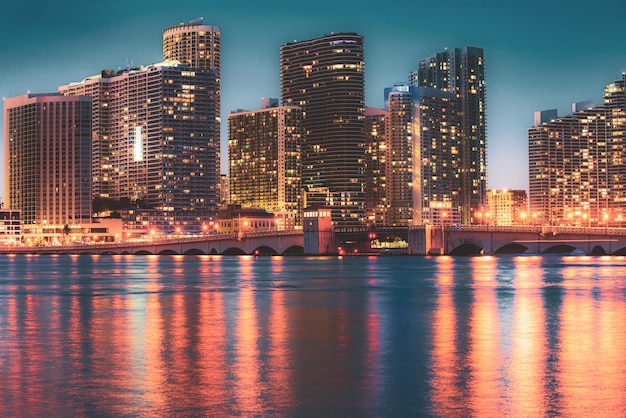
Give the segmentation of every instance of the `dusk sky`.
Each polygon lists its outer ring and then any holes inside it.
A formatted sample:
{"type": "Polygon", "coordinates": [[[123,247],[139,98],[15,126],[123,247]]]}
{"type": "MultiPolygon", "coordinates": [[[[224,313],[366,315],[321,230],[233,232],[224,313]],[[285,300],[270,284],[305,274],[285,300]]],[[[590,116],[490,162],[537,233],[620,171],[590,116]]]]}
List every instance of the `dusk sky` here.
{"type": "Polygon", "coordinates": [[[27,93],[56,92],[58,86],[110,69],[142,65],[162,61],[162,28],[202,17],[206,25],[222,26],[222,172],[226,172],[227,113],[238,108],[258,109],[262,97],[280,97],[279,47],[287,42],[310,39],[332,32],[351,31],[365,37],[366,106],[383,107],[383,90],[397,82],[406,82],[420,59],[447,48],[474,46],[483,48],[485,54],[487,94],[488,187],[527,189],[527,128],[533,124],[533,111],[558,108],[560,116],[571,113],[571,103],[586,100],[601,102],[603,86],[619,78],[626,69],[626,50],[622,21],[626,13],[626,0],[528,0],[513,2],[491,0],[431,2],[412,0],[378,2],[318,0],[311,2],[240,0],[236,2],[220,1],[125,1],[89,2],[70,0],[60,2],[36,0],[4,3],[0,19],[0,97],[10,97],[27,93]]]}

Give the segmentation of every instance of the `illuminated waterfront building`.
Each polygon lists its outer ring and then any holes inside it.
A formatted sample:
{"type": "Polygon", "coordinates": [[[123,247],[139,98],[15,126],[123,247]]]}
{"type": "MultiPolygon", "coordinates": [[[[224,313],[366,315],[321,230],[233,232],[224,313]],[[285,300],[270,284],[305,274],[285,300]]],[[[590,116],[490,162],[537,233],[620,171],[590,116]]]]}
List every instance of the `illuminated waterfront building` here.
{"type": "Polygon", "coordinates": [[[283,104],[290,103],[301,107],[303,112],[302,181],[306,194],[307,205],[317,207],[326,206],[331,208],[333,225],[362,227],[365,221],[364,172],[364,79],[363,38],[355,33],[334,33],[310,40],[288,43],[280,48],[281,74],[281,98],[283,104]]]}
{"type": "Polygon", "coordinates": [[[527,195],[525,190],[508,190],[510,189],[498,190],[493,189],[488,191],[487,197],[488,205],[488,211],[480,212],[476,213],[477,222],[480,223],[501,226],[508,226],[516,224],[520,225],[528,223],[527,195]]]}
{"type": "Polygon", "coordinates": [[[387,216],[387,198],[386,175],[387,139],[386,126],[388,122],[388,112],[381,109],[369,108],[365,108],[365,115],[365,189],[366,223],[369,225],[381,226],[388,225],[387,216]]]}
{"type": "Polygon", "coordinates": [[[279,229],[302,228],[301,164],[300,157],[302,134],[302,112],[298,106],[278,106],[277,98],[263,101],[262,109],[249,111],[238,110],[229,114],[228,119],[229,132],[228,143],[229,169],[229,202],[244,207],[256,207],[264,209],[276,216],[276,222],[279,229]]]}
{"type": "Polygon", "coordinates": [[[0,244],[2,245],[15,243],[21,241],[22,237],[22,228],[21,211],[17,209],[5,209],[0,204],[0,244]]]}
{"type": "Polygon", "coordinates": [[[243,207],[240,205],[231,204],[220,208],[217,215],[217,223],[216,227],[218,231],[223,234],[235,234],[242,236],[248,233],[276,231],[277,227],[274,214],[269,212],[264,209],[256,207],[243,207]]]}
{"type": "Polygon", "coordinates": [[[46,225],[72,226],[91,222],[91,107],[91,97],[67,97],[53,93],[49,94],[27,94],[4,99],[4,134],[5,204],[7,208],[20,210],[25,232],[46,225]]]}
{"type": "Polygon", "coordinates": [[[539,123],[528,130],[529,152],[529,193],[530,215],[539,222],[549,225],[606,226],[621,226],[626,215],[626,169],[624,163],[626,148],[626,76],[604,88],[604,100],[602,106],[575,106],[573,115],[548,120],[539,113],[535,118],[539,123]]]}
{"type": "Polygon", "coordinates": [[[398,226],[407,225],[457,223],[461,222],[460,201],[460,173],[458,100],[454,94],[437,89],[402,85],[398,85],[385,90],[385,107],[389,114],[387,142],[387,176],[388,216],[389,224],[398,226]]]}
{"type": "Polygon", "coordinates": [[[416,89],[409,90],[409,86],[396,86],[390,89],[385,89],[385,109],[388,113],[387,156],[386,174],[387,182],[387,225],[392,226],[407,226],[413,224],[413,217],[421,218],[420,204],[421,198],[413,193],[419,193],[419,187],[415,187],[415,181],[419,175],[419,170],[415,166],[419,161],[419,149],[415,149],[418,143],[414,135],[414,115],[419,119],[419,114],[414,114],[413,94],[416,89]]]}
{"type": "Polygon", "coordinates": [[[197,230],[208,218],[216,214],[219,202],[220,158],[220,89],[219,28],[201,25],[201,20],[168,28],[163,31],[164,55],[168,59],[161,63],[116,71],[105,70],[99,75],[60,87],[59,91],[66,95],[87,95],[93,97],[93,197],[118,200],[127,199],[140,207],[162,212],[161,224],[170,230],[178,226],[197,230]]]}
{"type": "Polygon", "coordinates": [[[474,212],[485,206],[487,189],[487,162],[485,69],[483,49],[474,47],[466,47],[461,49],[456,48],[438,53],[419,61],[418,70],[411,73],[410,78],[411,85],[433,88],[453,93],[459,100],[460,129],[459,136],[460,141],[459,156],[461,186],[460,191],[461,222],[467,224],[475,221],[474,212]]]}
{"type": "Polygon", "coordinates": [[[178,25],[169,27],[163,30],[163,61],[177,61],[197,70],[215,71],[219,77],[221,62],[221,30],[219,26],[203,25],[203,17],[188,23],[181,23],[178,25]]]}

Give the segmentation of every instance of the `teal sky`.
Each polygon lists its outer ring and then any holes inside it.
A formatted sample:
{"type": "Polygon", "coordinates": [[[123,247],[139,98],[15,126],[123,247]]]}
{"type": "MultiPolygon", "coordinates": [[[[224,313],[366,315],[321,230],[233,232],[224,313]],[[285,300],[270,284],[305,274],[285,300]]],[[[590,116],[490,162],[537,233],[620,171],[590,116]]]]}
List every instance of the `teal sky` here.
{"type": "Polygon", "coordinates": [[[532,123],[534,110],[559,108],[559,115],[570,114],[571,103],[591,99],[600,102],[604,85],[616,80],[626,68],[626,48],[622,22],[626,14],[626,0],[528,0],[513,2],[498,0],[451,0],[440,2],[415,0],[365,1],[340,1],[318,0],[310,3],[272,0],[204,1],[112,1],[102,2],[34,0],[4,3],[0,17],[0,97],[12,97],[30,91],[34,93],[55,92],[58,86],[110,69],[161,61],[161,30],[166,27],[203,16],[205,24],[222,26],[222,171],[226,172],[226,123],[228,110],[259,108],[261,97],[279,97],[279,47],[287,42],[314,38],[330,32],[353,31],[365,37],[366,106],[383,107],[383,88],[405,81],[420,59],[446,48],[476,46],[485,49],[487,92],[488,154],[488,183],[491,188],[527,188],[527,129],[532,123]]]}

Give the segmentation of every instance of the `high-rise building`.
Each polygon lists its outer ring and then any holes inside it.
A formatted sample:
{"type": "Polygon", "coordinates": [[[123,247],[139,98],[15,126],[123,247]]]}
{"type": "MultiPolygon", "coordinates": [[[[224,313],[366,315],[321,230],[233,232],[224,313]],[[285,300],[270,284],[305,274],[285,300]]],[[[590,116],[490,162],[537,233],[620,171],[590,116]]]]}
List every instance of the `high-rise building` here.
{"type": "Polygon", "coordinates": [[[533,221],[548,225],[604,226],[621,225],[626,213],[626,171],[624,164],[626,153],[626,74],[621,79],[605,87],[603,105],[590,107],[584,106],[570,116],[555,118],[532,127],[528,130],[529,150],[529,192],[530,214],[533,221]]]}
{"type": "Polygon", "coordinates": [[[105,75],[87,78],[82,82],[60,87],[59,91],[67,95],[82,95],[103,92],[103,96],[95,96],[94,103],[107,103],[94,117],[94,124],[99,130],[94,132],[96,147],[104,157],[94,161],[94,171],[101,174],[93,179],[99,191],[106,191],[106,195],[94,196],[129,200],[147,208],[162,210],[170,225],[199,225],[212,213],[216,213],[218,205],[219,157],[219,86],[213,72],[192,69],[185,65],[171,62],[152,65],[105,75]]]}
{"type": "Polygon", "coordinates": [[[306,195],[306,205],[316,207],[327,206],[331,208],[333,225],[344,226],[363,226],[365,221],[364,172],[364,75],[363,38],[355,33],[333,33],[311,40],[288,43],[280,48],[281,74],[281,96],[283,104],[290,103],[301,107],[303,112],[302,180],[306,195]]]}
{"type": "Polygon", "coordinates": [[[387,157],[387,224],[391,226],[407,226],[413,224],[414,210],[416,210],[418,219],[421,214],[419,208],[420,198],[415,196],[415,192],[420,189],[414,184],[419,172],[418,161],[419,149],[415,148],[418,143],[414,142],[413,109],[413,98],[408,86],[402,85],[385,90],[385,108],[388,112],[387,157]]]}
{"type": "Polygon", "coordinates": [[[302,135],[302,112],[298,106],[278,106],[278,100],[264,101],[262,109],[250,111],[239,110],[228,115],[229,132],[228,143],[229,167],[229,202],[244,207],[255,207],[264,209],[276,215],[276,226],[280,229],[293,229],[302,226],[301,166],[300,155],[302,135]]]}
{"type": "Polygon", "coordinates": [[[141,207],[163,212],[159,226],[166,229],[180,228],[197,229],[217,212],[219,201],[220,157],[220,46],[219,28],[205,25],[200,20],[165,29],[163,33],[164,56],[168,59],[161,63],[117,71],[105,70],[99,75],[60,87],[59,91],[66,95],[87,95],[93,97],[93,197],[135,202],[141,207]]]}
{"type": "Polygon", "coordinates": [[[92,105],[90,97],[65,97],[59,94],[26,94],[4,100],[4,135],[5,203],[8,208],[21,210],[25,232],[46,225],[56,225],[62,228],[66,225],[75,225],[91,222],[91,113],[92,105]]]}
{"type": "Polygon", "coordinates": [[[384,226],[388,225],[387,216],[387,197],[386,176],[387,166],[386,162],[387,154],[387,134],[388,114],[385,110],[372,108],[365,108],[365,166],[364,164],[366,220],[367,225],[376,226],[384,226]]]}
{"type": "Polygon", "coordinates": [[[482,48],[470,47],[459,49],[446,50],[419,61],[418,70],[411,73],[410,78],[411,85],[433,88],[453,93],[459,98],[459,114],[461,118],[460,133],[460,151],[461,195],[460,195],[462,222],[466,224],[474,221],[474,213],[486,205],[487,180],[486,131],[486,105],[484,56],[482,48]]]}
{"type": "Polygon", "coordinates": [[[221,29],[217,26],[203,25],[203,18],[199,18],[188,23],[181,23],[178,25],[169,27],[163,30],[163,61],[177,61],[195,69],[215,71],[219,76],[221,62],[220,58],[221,46],[220,35],[221,37],[221,29]]]}
{"type": "Polygon", "coordinates": [[[460,156],[458,100],[454,94],[437,89],[403,85],[397,85],[385,90],[385,107],[389,114],[389,120],[387,140],[387,174],[388,220],[390,225],[403,225],[459,223],[461,219],[460,204],[460,156]]]}

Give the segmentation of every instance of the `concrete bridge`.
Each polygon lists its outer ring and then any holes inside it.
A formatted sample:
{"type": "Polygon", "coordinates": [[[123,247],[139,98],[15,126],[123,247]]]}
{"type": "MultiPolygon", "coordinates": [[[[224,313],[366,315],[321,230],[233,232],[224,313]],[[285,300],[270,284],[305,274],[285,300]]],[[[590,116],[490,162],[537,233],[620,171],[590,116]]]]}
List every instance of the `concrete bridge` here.
{"type": "Polygon", "coordinates": [[[227,234],[179,237],[146,241],[71,245],[61,246],[22,246],[0,247],[0,253],[21,254],[123,254],[147,255],[151,254],[168,255],[182,254],[189,255],[215,254],[230,255],[241,255],[245,254],[260,255],[294,255],[303,253],[303,231],[277,231],[257,233],[246,233],[242,235],[227,234]]]}
{"type": "Polygon", "coordinates": [[[586,228],[531,226],[510,226],[506,227],[486,226],[447,226],[410,227],[408,237],[412,254],[435,255],[443,254],[458,255],[495,254],[517,254],[530,253],[539,254],[562,253],[574,253],[590,255],[626,255],[626,228],[586,228]]]}
{"type": "MultiPolygon", "coordinates": [[[[497,227],[493,226],[457,226],[447,225],[404,228],[396,228],[386,234],[402,236],[408,243],[407,253],[417,255],[442,255],[515,254],[548,254],[552,253],[598,255],[626,255],[626,228],[577,228],[526,226],[497,227]]],[[[298,231],[276,231],[241,235],[227,234],[179,237],[146,241],[72,245],[64,246],[20,246],[0,247],[0,253],[9,254],[123,254],[195,255],[210,254],[233,255],[296,255],[304,253],[305,233],[298,231]]],[[[372,253],[366,228],[358,233],[343,235],[361,246],[359,253],[372,253]]],[[[331,241],[326,248],[338,248],[335,240],[342,236],[341,231],[328,237],[331,241]]],[[[306,232],[319,238],[324,235],[316,232],[306,232]]]]}

